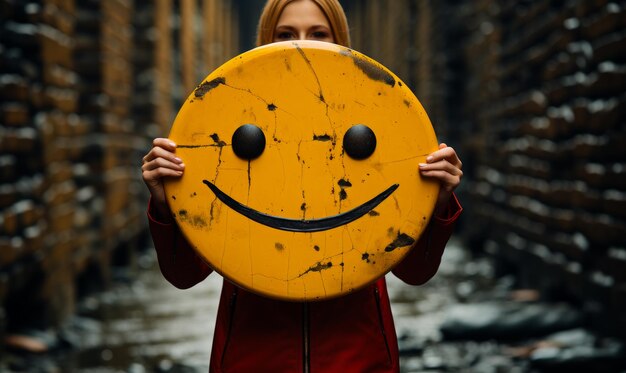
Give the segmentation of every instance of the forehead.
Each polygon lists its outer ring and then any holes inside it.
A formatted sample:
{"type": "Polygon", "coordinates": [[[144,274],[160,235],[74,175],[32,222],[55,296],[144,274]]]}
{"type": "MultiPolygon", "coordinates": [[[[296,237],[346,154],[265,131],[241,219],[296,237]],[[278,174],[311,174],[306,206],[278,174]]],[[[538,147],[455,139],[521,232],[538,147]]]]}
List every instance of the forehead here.
{"type": "Polygon", "coordinates": [[[308,0],[298,0],[292,2],[285,6],[277,22],[277,26],[310,25],[322,25],[329,26],[329,22],[326,16],[322,10],[314,1],[308,0]]]}

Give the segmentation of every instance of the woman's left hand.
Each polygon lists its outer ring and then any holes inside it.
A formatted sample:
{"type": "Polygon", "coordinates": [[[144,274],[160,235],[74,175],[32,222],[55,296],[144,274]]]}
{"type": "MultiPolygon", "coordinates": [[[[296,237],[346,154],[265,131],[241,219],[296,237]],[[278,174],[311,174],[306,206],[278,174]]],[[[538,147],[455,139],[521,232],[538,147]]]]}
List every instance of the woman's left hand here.
{"type": "Polygon", "coordinates": [[[462,168],[462,163],[454,149],[443,143],[439,145],[439,150],[432,153],[426,158],[426,163],[420,163],[419,167],[421,175],[425,177],[432,178],[440,182],[441,186],[435,210],[435,215],[440,215],[447,208],[448,202],[452,194],[459,184],[463,175],[462,168]]]}

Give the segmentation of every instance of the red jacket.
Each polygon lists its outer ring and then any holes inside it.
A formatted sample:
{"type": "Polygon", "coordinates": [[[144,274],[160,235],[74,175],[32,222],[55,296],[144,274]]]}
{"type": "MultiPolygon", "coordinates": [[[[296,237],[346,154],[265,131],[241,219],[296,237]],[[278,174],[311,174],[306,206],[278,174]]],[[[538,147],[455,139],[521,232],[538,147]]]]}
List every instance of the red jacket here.
{"type": "MultiPolygon", "coordinates": [[[[281,301],[262,297],[237,287],[228,281],[224,281],[218,311],[210,364],[210,372],[290,372],[340,372],[399,372],[399,356],[396,334],[384,277],[358,291],[335,299],[306,303],[281,301]]],[[[191,287],[205,279],[213,271],[190,247],[174,223],[157,222],[148,210],[150,229],[155,246],[161,271],[165,278],[175,286],[182,289],[191,287]]],[[[434,217],[418,242],[406,258],[393,269],[393,273],[408,284],[417,285],[425,283],[437,272],[445,246],[452,232],[453,226],[462,209],[454,196],[445,218],[434,217]]]]}

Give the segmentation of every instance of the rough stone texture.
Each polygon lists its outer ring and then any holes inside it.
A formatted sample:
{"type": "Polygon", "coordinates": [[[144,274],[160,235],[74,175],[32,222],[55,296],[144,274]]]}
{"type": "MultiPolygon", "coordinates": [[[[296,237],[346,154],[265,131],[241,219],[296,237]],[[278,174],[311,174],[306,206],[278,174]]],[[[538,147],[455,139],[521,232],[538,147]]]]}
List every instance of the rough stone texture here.
{"type": "MultiPolygon", "coordinates": [[[[523,4],[512,1],[502,1],[493,7],[490,18],[470,33],[481,45],[488,45],[493,54],[491,66],[478,65],[468,68],[470,85],[483,70],[495,72],[493,92],[474,102],[466,101],[465,109],[481,145],[473,147],[474,171],[468,178],[471,184],[467,194],[472,206],[467,217],[477,224],[465,229],[468,238],[486,243],[484,247],[500,257],[519,272],[524,282],[542,288],[544,293],[564,299],[577,298],[585,309],[598,308],[590,315],[597,317],[596,325],[612,333],[626,333],[625,305],[619,303],[617,295],[626,285],[626,247],[622,236],[626,232],[624,183],[626,155],[623,151],[625,142],[623,104],[626,97],[623,90],[626,74],[623,50],[603,47],[606,43],[624,40],[624,4],[606,1],[568,1],[556,2],[542,1],[523,4]],[[471,113],[486,113],[485,118],[471,113]]],[[[468,56],[474,55],[480,47],[470,44],[465,48],[468,56]]],[[[479,91],[483,85],[474,83],[479,91]]]]}
{"type": "MultiPolygon", "coordinates": [[[[114,266],[134,266],[138,249],[145,246],[147,227],[145,216],[147,192],[141,180],[140,168],[143,156],[150,147],[152,137],[165,137],[175,111],[177,69],[199,68],[199,62],[193,67],[175,65],[180,43],[171,43],[179,27],[172,22],[173,14],[180,13],[180,3],[169,0],[142,2],[127,0],[58,0],[8,1],[0,1],[0,316],[0,334],[30,328],[43,329],[61,325],[74,311],[77,298],[109,286],[114,266]]],[[[222,34],[228,34],[226,27],[234,27],[237,21],[225,22],[232,9],[221,0],[214,0],[211,6],[219,3],[222,16],[215,15],[222,34]]],[[[228,40],[219,59],[237,49],[235,38],[228,40]]],[[[200,39],[208,36],[197,31],[200,39]]]]}
{"type": "Polygon", "coordinates": [[[596,325],[612,333],[626,333],[624,292],[626,288],[626,209],[626,135],[624,123],[626,65],[625,2],[603,0],[593,1],[575,0],[522,2],[510,0],[488,1],[403,1],[382,3],[372,0],[344,1],[349,14],[355,49],[369,52],[405,79],[427,110],[440,139],[454,146],[464,162],[464,183],[458,191],[466,211],[459,228],[471,247],[481,248],[501,259],[502,270],[517,272],[522,284],[540,287],[547,296],[563,299],[577,299],[590,314],[596,325]],[[373,22],[377,15],[393,20],[394,28],[385,22],[373,22]]]}

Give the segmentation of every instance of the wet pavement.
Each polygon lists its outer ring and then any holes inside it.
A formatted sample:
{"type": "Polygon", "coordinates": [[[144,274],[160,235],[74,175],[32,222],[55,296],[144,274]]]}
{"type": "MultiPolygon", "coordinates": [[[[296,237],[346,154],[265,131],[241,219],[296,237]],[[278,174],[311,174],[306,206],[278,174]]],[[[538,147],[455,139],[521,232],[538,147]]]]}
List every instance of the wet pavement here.
{"type": "MultiPolygon", "coordinates": [[[[207,372],[214,326],[222,279],[216,274],[189,290],[177,290],[162,278],[152,252],[148,251],[139,260],[140,269],[131,276],[126,270],[117,272],[118,281],[111,290],[82,299],[76,316],[58,333],[30,333],[31,337],[45,342],[51,349],[46,353],[29,353],[22,351],[6,351],[0,359],[0,372],[91,372],[102,373],[123,372],[132,373],[155,372],[186,373],[207,372]]],[[[407,286],[392,276],[387,277],[400,347],[402,373],[431,372],[515,372],[571,371],[626,372],[626,365],[622,366],[623,349],[618,342],[597,338],[582,329],[576,329],[577,319],[573,317],[571,325],[561,325],[574,330],[557,342],[538,338],[502,342],[488,336],[476,340],[459,338],[451,340],[445,335],[446,325],[458,325],[458,320],[450,321],[452,310],[468,302],[507,301],[511,298],[514,279],[505,277],[495,281],[491,261],[471,257],[454,239],[447,247],[439,273],[426,285],[419,287],[407,286]],[[542,357],[561,351],[573,337],[581,345],[606,346],[610,357],[580,361],[566,370],[567,365],[541,365],[542,357]]],[[[465,328],[453,326],[451,330],[469,333],[487,329],[477,329],[474,321],[500,312],[497,304],[488,303],[487,313],[478,308],[477,314],[465,328]]],[[[506,320],[509,333],[517,333],[506,320]]],[[[530,290],[524,297],[534,298],[530,290]]],[[[537,315],[531,321],[538,325],[537,315]]]]}
{"type": "Polygon", "coordinates": [[[9,359],[3,359],[3,365],[7,372],[94,372],[102,373],[125,372],[133,373],[152,372],[207,372],[215,319],[221,286],[221,276],[211,276],[199,285],[187,290],[178,290],[164,280],[159,271],[155,256],[150,252],[140,258],[137,277],[131,281],[126,271],[117,271],[118,280],[111,290],[86,298],[80,302],[78,313],[60,333],[57,339],[51,339],[52,351],[46,354],[20,354],[12,353],[9,359]]]}

